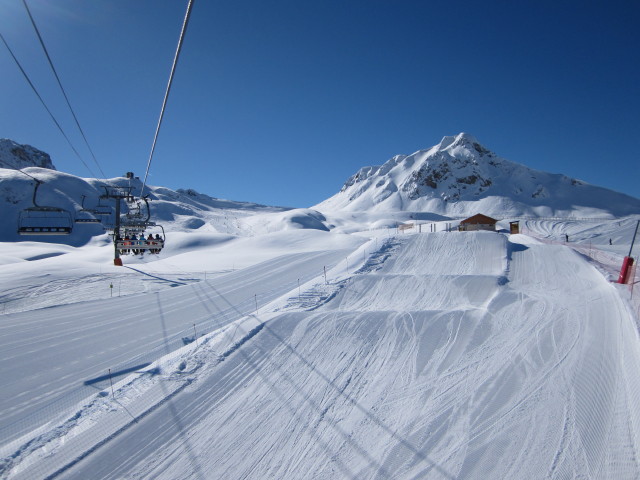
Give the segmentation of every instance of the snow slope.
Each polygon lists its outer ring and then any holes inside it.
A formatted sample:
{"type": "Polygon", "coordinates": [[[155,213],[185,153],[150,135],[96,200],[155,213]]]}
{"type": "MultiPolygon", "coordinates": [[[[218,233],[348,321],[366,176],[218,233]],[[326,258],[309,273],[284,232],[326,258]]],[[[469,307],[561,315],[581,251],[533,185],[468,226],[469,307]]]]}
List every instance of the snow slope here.
{"type": "MultiPolygon", "coordinates": [[[[640,399],[640,346],[633,316],[615,288],[586,260],[565,245],[544,245],[528,236],[454,232],[374,238],[328,271],[326,285],[321,275],[264,307],[257,316],[243,317],[242,308],[232,313],[229,324],[117,383],[113,399],[107,386],[48,427],[36,439],[17,441],[2,448],[5,476],[12,478],[496,478],[636,478],[640,473],[638,462],[640,399]]],[[[211,308],[217,317],[236,302],[231,293],[212,291],[188,317],[198,319],[197,308],[211,308]]],[[[121,299],[132,312],[149,294],[121,299]]]]}
{"type": "Polygon", "coordinates": [[[110,368],[115,372],[152,361],[184,344],[183,338],[193,338],[194,328],[202,334],[225,325],[235,317],[229,315],[237,310],[245,314],[289,291],[298,280],[304,282],[341,259],[364,240],[342,235],[325,238],[329,234],[303,232],[304,247],[291,242],[287,253],[269,248],[269,237],[263,239],[259,257],[247,258],[247,240],[197,251],[200,258],[209,250],[223,250],[214,254],[229,257],[239,253],[244,257],[237,260],[239,270],[211,272],[206,282],[197,277],[175,274],[175,263],[187,268],[186,253],[154,262],[151,269],[145,264],[125,269],[108,265],[92,270],[86,258],[92,255],[66,246],[67,253],[6,265],[0,276],[0,283],[13,286],[4,293],[3,310],[23,310],[3,317],[0,330],[3,346],[0,370],[5,395],[0,400],[0,435],[6,441],[14,439],[38,425],[53,411],[91,395],[95,386],[81,383],[100,376],[110,368]],[[213,316],[209,302],[215,302],[216,295],[222,295],[234,305],[213,316]],[[110,284],[116,286],[116,298],[111,298],[110,284]],[[102,300],[94,291],[99,284],[102,288],[102,300]],[[154,294],[138,295],[146,291],[154,294]],[[144,283],[155,283],[150,287],[144,283]]]}

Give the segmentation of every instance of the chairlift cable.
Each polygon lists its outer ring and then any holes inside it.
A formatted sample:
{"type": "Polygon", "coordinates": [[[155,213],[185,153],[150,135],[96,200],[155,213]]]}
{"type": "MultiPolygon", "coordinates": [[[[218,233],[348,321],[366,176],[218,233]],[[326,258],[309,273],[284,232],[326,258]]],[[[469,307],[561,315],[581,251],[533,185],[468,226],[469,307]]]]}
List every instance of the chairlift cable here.
{"type": "Polygon", "coordinates": [[[26,80],[50,116],[53,121],[64,137],[73,151],[94,178],[97,176],[95,174],[83,159],[75,148],[55,117],[48,107],[30,79],[28,75],[12,51],[3,35],[0,32],[0,37],[10,54],[26,80]]]}
{"type": "Polygon", "coordinates": [[[140,195],[142,196],[145,188],[158,136],[162,122],[174,75],[181,50],[184,37],[190,17],[193,4],[193,0],[189,0],[181,31],[168,82],[164,98],[151,149],[140,195]]]}
{"type": "Polygon", "coordinates": [[[43,39],[36,24],[28,6],[26,0],[22,0],[28,15],[36,33],[52,71],[56,79],[71,113],[84,141],[95,163],[103,177],[106,178],[106,175],[98,162],[93,151],[90,146],[84,132],[74,111],[71,105],[65,90],[58,75],[51,58],[46,47],[43,39]]]}
{"type": "Polygon", "coordinates": [[[87,147],[96,165],[105,179],[106,175],[98,162],[93,151],[90,146],[84,132],[74,111],[71,105],[65,90],[58,75],[51,58],[46,47],[43,39],[36,24],[28,6],[25,0],[22,1],[42,47],[49,64],[60,88],[67,104],[76,124],[87,147]]]}
{"type": "Polygon", "coordinates": [[[17,171],[29,177],[37,182],[41,182],[40,180],[33,176],[29,174],[28,174],[21,169],[17,169],[17,171]]]}

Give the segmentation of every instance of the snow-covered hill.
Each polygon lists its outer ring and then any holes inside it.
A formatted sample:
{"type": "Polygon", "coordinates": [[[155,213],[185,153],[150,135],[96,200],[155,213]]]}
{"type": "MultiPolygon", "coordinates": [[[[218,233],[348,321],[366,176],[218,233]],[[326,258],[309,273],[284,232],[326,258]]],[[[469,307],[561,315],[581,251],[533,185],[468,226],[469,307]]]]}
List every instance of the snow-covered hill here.
{"type": "Polygon", "coordinates": [[[426,212],[457,217],[482,213],[500,218],[507,216],[578,217],[616,217],[640,213],[640,200],[611,190],[591,185],[570,177],[538,171],[499,157],[483,146],[471,135],[462,133],[456,136],[445,136],[440,143],[429,149],[419,151],[411,155],[397,155],[382,165],[362,168],[345,183],[340,192],[314,207],[322,212],[339,211],[399,211],[426,212]]]}
{"type": "Polygon", "coordinates": [[[16,169],[20,169],[28,167],[39,167],[56,170],[49,155],[42,151],[29,145],[22,145],[17,143],[12,140],[2,138],[0,141],[0,168],[16,169]]]}
{"type": "MultiPolygon", "coordinates": [[[[79,177],[50,169],[33,167],[22,167],[24,174],[17,170],[0,168],[0,241],[9,242],[30,240],[61,243],[77,246],[87,244],[93,237],[103,235],[105,226],[114,225],[114,201],[99,198],[105,194],[105,186],[131,187],[133,195],[139,195],[142,185],[140,179],[120,177],[103,180],[79,177]],[[66,211],[73,227],[72,233],[67,236],[21,236],[17,233],[21,212],[33,206],[33,196],[36,183],[30,176],[43,182],[37,191],[36,205],[56,207],[66,211]],[[103,224],[75,222],[80,218],[98,218],[103,224]],[[96,215],[95,210],[112,212],[106,215],[96,215]]],[[[163,225],[167,232],[192,231],[249,235],[251,231],[251,225],[243,223],[243,219],[253,215],[288,211],[286,207],[271,207],[248,202],[233,201],[215,198],[189,189],[175,191],[164,187],[146,186],[145,195],[149,195],[152,220],[163,225]]],[[[127,205],[123,203],[123,213],[127,213],[127,205]]]]}

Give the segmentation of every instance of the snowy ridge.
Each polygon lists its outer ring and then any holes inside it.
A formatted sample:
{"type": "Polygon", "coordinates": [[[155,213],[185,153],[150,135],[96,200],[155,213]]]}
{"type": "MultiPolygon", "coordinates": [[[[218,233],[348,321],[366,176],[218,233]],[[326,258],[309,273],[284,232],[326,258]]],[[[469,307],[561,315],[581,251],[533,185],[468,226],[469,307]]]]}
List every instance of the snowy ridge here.
{"type": "Polygon", "coordinates": [[[471,135],[462,133],[456,136],[444,137],[437,146],[408,155],[397,155],[381,166],[364,167],[348,180],[337,194],[314,207],[322,212],[340,210],[353,212],[366,211],[399,211],[428,212],[452,216],[469,216],[479,212],[494,216],[593,217],[618,217],[640,212],[640,200],[562,175],[537,171],[501,158],[483,146],[471,135]]]}

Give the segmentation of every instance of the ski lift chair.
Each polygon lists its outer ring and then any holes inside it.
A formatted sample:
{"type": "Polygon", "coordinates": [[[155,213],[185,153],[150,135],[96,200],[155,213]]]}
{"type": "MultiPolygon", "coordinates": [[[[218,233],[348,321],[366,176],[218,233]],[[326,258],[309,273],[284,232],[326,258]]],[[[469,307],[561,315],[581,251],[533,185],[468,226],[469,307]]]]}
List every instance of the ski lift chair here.
{"type": "Polygon", "coordinates": [[[69,211],[60,208],[35,206],[26,209],[20,212],[19,219],[18,233],[21,235],[69,235],[72,231],[73,220],[69,211]]]}
{"type": "Polygon", "coordinates": [[[91,224],[102,223],[102,219],[94,217],[90,212],[81,210],[76,217],[75,220],[76,223],[91,224]]]}
{"type": "Polygon", "coordinates": [[[134,250],[139,253],[147,252],[157,254],[164,248],[165,240],[165,232],[163,226],[152,222],[145,222],[145,225],[122,225],[123,231],[122,237],[116,240],[116,247],[120,254],[125,255],[131,253],[135,253],[134,250]],[[158,232],[156,235],[161,238],[158,239],[154,237],[152,240],[147,240],[144,235],[145,229],[150,227],[155,229],[159,228],[162,233],[158,232]],[[137,239],[133,240],[129,238],[125,240],[125,237],[130,237],[136,235],[137,239]]]}
{"type": "Polygon", "coordinates": [[[85,195],[82,195],[82,205],[81,203],[82,208],[77,212],[75,220],[76,223],[102,223],[102,220],[100,218],[96,218],[95,215],[97,214],[95,209],[84,208],[84,201],[86,197],[85,195]]]}
{"type": "Polygon", "coordinates": [[[38,188],[43,182],[36,179],[36,184],[33,195],[33,206],[25,209],[20,212],[18,220],[18,234],[23,235],[68,235],[72,232],[73,224],[73,218],[71,213],[67,210],[61,208],[49,206],[39,206],[36,201],[36,197],[38,188]]]}

